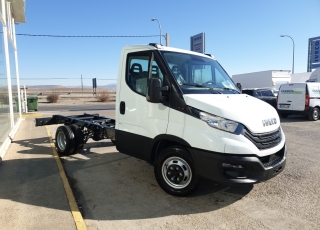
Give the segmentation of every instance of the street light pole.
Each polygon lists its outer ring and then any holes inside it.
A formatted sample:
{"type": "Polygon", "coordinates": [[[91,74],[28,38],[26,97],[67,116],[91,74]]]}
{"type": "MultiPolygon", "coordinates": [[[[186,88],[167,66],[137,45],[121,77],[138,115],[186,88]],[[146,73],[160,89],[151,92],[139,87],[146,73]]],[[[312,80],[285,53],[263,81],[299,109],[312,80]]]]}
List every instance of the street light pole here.
{"type": "Polygon", "coordinates": [[[161,39],[162,35],[160,22],[157,20],[159,19],[153,18],[152,17],[151,21],[157,21],[160,29],[160,45],[162,45],[161,39]]]}
{"type": "Polygon", "coordinates": [[[293,38],[287,35],[280,35],[280,37],[288,37],[292,40],[293,44],[293,57],[292,70],[292,74],[294,74],[294,56],[295,44],[293,38]]]}

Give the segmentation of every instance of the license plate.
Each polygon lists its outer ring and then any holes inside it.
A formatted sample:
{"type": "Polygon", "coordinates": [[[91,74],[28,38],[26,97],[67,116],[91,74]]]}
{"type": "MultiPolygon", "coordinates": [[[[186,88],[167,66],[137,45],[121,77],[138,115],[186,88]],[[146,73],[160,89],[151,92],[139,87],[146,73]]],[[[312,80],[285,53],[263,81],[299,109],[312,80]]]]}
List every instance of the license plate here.
{"type": "Polygon", "coordinates": [[[291,106],[289,105],[280,105],[280,108],[289,108],[291,106]]]}

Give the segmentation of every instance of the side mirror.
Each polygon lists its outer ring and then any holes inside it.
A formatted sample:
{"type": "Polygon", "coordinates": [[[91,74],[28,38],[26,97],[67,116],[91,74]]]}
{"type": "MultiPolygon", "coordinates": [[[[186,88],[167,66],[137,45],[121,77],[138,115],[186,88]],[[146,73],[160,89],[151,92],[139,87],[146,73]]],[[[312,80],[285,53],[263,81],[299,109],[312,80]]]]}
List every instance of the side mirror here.
{"type": "Polygon", "coordinates": [[[241,93],[242,91],[242,87],[241,83],[236,83],[236,87],[240,90],[241,93]]]}
{"type": "Polygon", "coordinates": [[[152,78],[148,79],[148,88],[147,101],[154,103],[158,103],[161,102],[162,98],[162,91],[167,91],[169,90],[168,86],[162,87],[162,83],[161,79],[157,78],[152,78]]]}

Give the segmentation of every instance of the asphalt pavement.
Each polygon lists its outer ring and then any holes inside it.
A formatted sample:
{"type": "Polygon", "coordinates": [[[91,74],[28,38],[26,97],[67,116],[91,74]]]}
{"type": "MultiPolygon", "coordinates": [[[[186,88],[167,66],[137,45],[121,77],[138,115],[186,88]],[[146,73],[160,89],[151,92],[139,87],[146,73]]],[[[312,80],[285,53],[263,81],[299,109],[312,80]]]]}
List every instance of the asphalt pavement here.
{"type": "MultiPolygon", "coordinates": [[[[50,138],[54,136],[57,125],[45,127],[35,127],[34,119],[37,114],[31,113],[22,123],[4,159],[0,165],[0,229],[76,229],[78,225],[68,195],[70,191],[76,200],[78,209],[81,213],[87,229],[300,229],[318,229],[320,225],[320,178],[319,169],[320,157],[319,153],[320,121],[312,122],[301,116],[290,116],[280,121],[285,134],[288,147],[287,166],[281,174],[271,180],[254,185],[237,187],[229,187],[210,183],[202,184],[194,195],[187,197],[174,197],[167,194],[158,186],[153,174],[153,166],[135,158],[119,153],[109,140],[95,142],[91,140],[87,143],[81,153],[61,158],[65,173],[72,190],[67,191],[55,155],[50,138]]],[[[114,110],[101,110],[91,111],[107,117],[114,118],[114,110]]],[[[79,111],[63,110],[64,115],[79,114],[79,111]]],[[[61,113],[58,111],[48,111],[42,115],[47,116],[61,113]]]]}
{"type": "Polygon", "coordinates": [[[22,123],[9,148],[0,166],[0,229],[77,229],[74,221],[66,194],[53,153],[49,138],[45,127],[35,127],[34,117],[27,117],[22,123]]]}

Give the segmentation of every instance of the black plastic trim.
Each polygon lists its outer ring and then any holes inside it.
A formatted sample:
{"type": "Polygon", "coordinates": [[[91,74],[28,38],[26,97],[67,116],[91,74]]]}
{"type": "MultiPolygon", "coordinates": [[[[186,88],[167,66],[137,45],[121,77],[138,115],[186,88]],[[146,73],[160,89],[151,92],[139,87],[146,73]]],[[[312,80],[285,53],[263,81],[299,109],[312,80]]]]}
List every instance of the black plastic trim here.
{"type": "Polygon", "coordinates": [[[243,135],[253,143],[258,149],[262,150],[271,148],[276,146],[281,142],[282,138],[281,128],[279,126],[279,128],[273,131],[266,133],[253,133],[246,128],[243,129],[242,134],[243,135]]]}
{"type": "Polygon", "coordinates": [[[116,147],[118,151],[125,154],[130,155],[143,160],[150,161],[150,156],[149,147],[152,142],[152,139],[144,136],[116,129],[115,132],[116,147]]]}
{"type": "Polygon", "coordinates": [[[307,110],[300,111],[294,110],[284,110],[278,109],[278,112],[283,114],[287,114],[302,115],[310,115],[308,114],[312,113],[313,108],[314,108],[313,106],[309,106],[307,110]]]}
{"type": "Polygon", "coordinates": [[[209,180],[228,185],[249,184],[258,183],[272,178],[284,170],[286,163],[287,148],[285,143],[283,148],[277,152],[268,156],[269,158],[267,162],[264,158],[253,155],[229,154],[220,153],[192,148],[187,149],[191,153],[195,166],[197,175],[201,178],[209,179],[209,180]],[[244,166],[242,169],[226,169],[222,167],[222,163],[244,166]],[[236,170],[237,176],[231,176],[236,170]]]}

